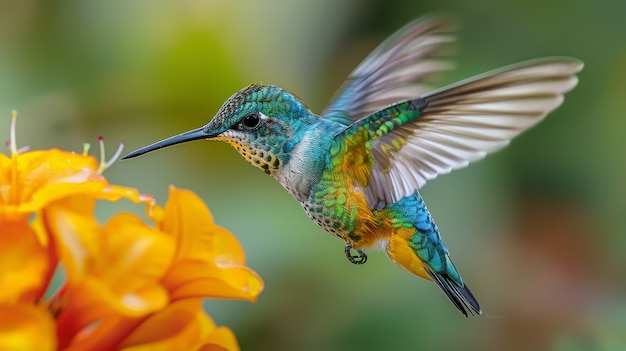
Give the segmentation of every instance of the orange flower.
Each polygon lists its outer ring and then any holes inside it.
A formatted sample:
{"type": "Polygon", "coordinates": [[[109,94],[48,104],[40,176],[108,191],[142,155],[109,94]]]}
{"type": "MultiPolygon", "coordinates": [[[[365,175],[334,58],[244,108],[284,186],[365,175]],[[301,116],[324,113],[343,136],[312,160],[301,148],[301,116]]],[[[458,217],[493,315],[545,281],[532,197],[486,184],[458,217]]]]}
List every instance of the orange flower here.
{"type": "MultiPolygon", "coordinates": [[[[112,201],[116,201],[123,197],[136,202],[152,202],[152,196],[140,195],[136,189],[110,185],[101,173],[116,160],[121,153],[121,145],[114,157],[108,162],[104,161],[104,150],[102,138],[99,139],[101,146],[101,155],[103,159],[100,163],[93,157],[86,155],[90,145],[85,144],[83,154],[62,151],[58,149],[21,152],[17,149],[15,137],[15,126],[17,114],[13,112],[12,118],[10,142],[9,142],[11,157],[0,154],[0,224],[7,222],[26,222],[32,214],[37,214],[55,201],[71,198],[77,196],[86,196],[90,199],[102,199],[112,201]]],[[[76,208],[81,208],[86,212],[92,212],[95,202],[89,207],[84,207],[85,203],[77,204],[76,208]]],[[[43,237],[39,239],[45,244],[47,238],[43,237]]]]}
{"type": "Polygon", "coordinates": [[[99,165],[95,158],[86,155],[86,151],[82,154],[78,154],[56,150],[21,152],[16,147],[15,128],[17,114],[13,111],[9,146],[11,157],[0,154],[0,226],[8,228],[0,233],[0,250],[12,251],[6,254],[0,267],[0,282],[9,283],[12,276],[18,278],[17,289],[9,293],[19,296],[20,301],[34,301],[41,298],[55,270],[57,259],[54,244],[49,245],[48,233],[41,221],[47,207],[55,201],[63,201],[76,204],[72,207],[79,208],[90,215],[95,205],[95,197],[114,201],[124,196],[136,202],[148,202],[152,199],[141,195],[133,189],[109,185],[101,173],[110,163],[103,162],[99,165]],[[30,225],[28,221],[34,213],[36,217],[30,225]],[[22,261],[16,256],[33,258],[22,261]],[[79,200],[90,199],[87,203],[79,200]],[[14,252],[15,247],[21,249],[14,252]]]}
{"type": "Polygon", "coordinates": [[[119,346],[120,349],[137,351],[166,350],[240,350],[234,335],[230,329],[225,327],[217,327],[211,319],[202,311],[201,299],[185,299],[172,303],[162,310],[152,315],[130,333],[119,346]]]}
{"type": "Polygon", "coordinates": [[[28,304],[4,305],[0,304],[0,350],[26,350],[51,351],[56,349],[56,342],[54,336],[54,322],[52,318],[44,309],[28,304]]]}
{"type": "Polygon", "coordinates": [[[168,304],[164,309],[140,319],[135,318],[115,317],[103,319],[95,329],[77,336],[71,345],[64,350],[70,351],[93,350],[99,349],[108,350],[120,349],[129,350],[240,350],[237,341],[231,330],[226,327],[217,327],[208,315],[202,310],[201,299],[185,299],[168,304]]]}
{"type": "Polygon", "coordinates": [[[97,171],[97,161],[92,157],[75,154],[53,149],[45,151],[34,151],[21,154],[14,153],[11,158],[0,153],[0,183],[2,187],[0,194],[0,221],[11,221],[26,220],[31,214],[40,210],[53,201],[64,197],[82,193],[95,193],[101,191],[107,184],[105,179],[97,171]]]}
{"type": "Polygon", "coordinates": [[[187,190],[180,190],[170,185],[169,198],[163,211],[156,204],[149,208],[148,214],[156,223],[158,228],[174,236],[177,244],[174,261],[168,272],[162,281],[170,291],[172,299],[207,296],[219,298],[239,298],[254,301],[263,288],[262,281],[252,270],[245,266],[245,258],[243,250],[236,238],[225,229],[215,224],[209,211],[197,195],[187,190]]]}
{"type": "Polygon", "coordinates": [[[161,285],[159,281],[170,265],[174,242],[170,237],[145,225],[137,216],[129,214],[118,214],[102,227],[92,217],[88,217],[54,206],[48,210],[49,225],[57,241],[60,259],[67,274],[65,289],[57,298],[57,325],[59,345],[66,346],[78,332],[109,316],[143,317],[165,307],[169,301],[167,290],[161,285]]]}
{"type": "Polygon", "coordinates": [[[53,201],[79,194],[90,194],[97,197],[111,197],[111,192],[129,195],[139,201],[138,193],[121,191],[117,188],[104,190],[108,183],[101,173],[109,165],[106,163],[98,164],[95,158],[86,155],[87,145],[83,154],[78,154],[62,151],[56,149],[26,152],[20,153],[16,146],[15,133],[16,113],[14,112],[12,118],[10,145],[11,158],[0,153],[0,223],[8,221],[27,221],[30,215],[43,209],[53,201]]]}
{"type": "Polygon", "coordinates": [[[228,231],[216,225],[204,203],[192,192],[171,187],[169,198],[164,209],[155,204],[151,197],[142,195],[135,189],[108,184],[102,173],[113,161],[98,163],[84,151],[82,155],[57,150],[20,152],[15,145],[15,117],[14,113],[10,141],[11,158],[0,154],[0,286],[11,287],[0,291],[0,349],[53,350],[123,349],[128,350],[239,350],[239,345],[230,329],[216,326],[202,308],[202,299],[208,297],[245,299],[254,302],[263,287],[261,279],[245,265],[244,252],[235,237],[228,231]],[[93,216],[97,200],[116,201],[121,198],[146,203],[148,216],[154,223],[153,227],[146,224],[135,214],[117,213],[102,226],[93,216]],[[41,301],[57,266],[62,267],[66,281],[48,302],[41,301]]]}
{"type": "MultiPolygon", "coordinates": [[[[261,279],[252,270],[245,266],[245,258],[241,246],[231,233],[215,224],[206,206],[193,192],[170,187],[170,194],[165,209],[153,204],[148,207],[148,215],[155,221],[157,229],[145,235],[157,236],[166,235],[171,242],[161,241],[162,253],[158,257],[145,251],[146,257],[135,248],[124,249],[128,244],[110,248],[120,257],[121,262],[131,262],[126,256],[132,252],[136,260],[147,260],[136,267],[147,270],[138,276],[146,278],[149,273],[156,274],[150,278],[168,291],[169,305],[154,313],[148,310],[123,311],[119,309],[107,314],[103,309],[96,319],[73,315],[83,313],[87,304],[94,304],[102,308],[107,305],[95,297],[106,292],[102,287],[115,285],[110,282],[92,287],[91,291],[77,293],[71,297],[73,305],[82,306],[67,314],[67,320],[73,323],[82,318],[83,322],[73,329],[72,337],[79,330],[98,320],[99,324],[88,332],[77,335],[71,344],[71,350],[80,350],[98,347],[114,348],[118,345],[134,346],[130,349],[151,349],[157,345],[169,345],[173,347],[161,349],[199,349],[204,345],[230,345],[225,349],[237,351],[236,341],[228,328],[216,328],[214,324],[202,310],[201,299],[209,297],[255,300],[263,286],[261,279]],[[168,262],[167,270],[155,269],[155,262],[168,262]]],[[[138,236],[138,229],[129,227],[125,231],[120,227],[135,221],[135,225],[141,224],[136,217],[129,215],[111,219],[121,228],[107,234],[128,236],[133,232],[138,236]]],[[[136,284],[135,274],[122,267],[113,267],[114,272],[126,272],[119,279],[119,287],[126,291],[136,284]]],[[[64,242],[60,245],[68,249],[89,246],[88,240],[79,239],[88,230],[79,230],[71,234],[79,243],[64,242]]],[[[61,219],[54,213],[54,226],[66,230],[70,223],[80,223],[77,219],[61,219]]],[[[100,256],[107,256],[107,248],[102,245],[91,245],[100,249],[100,256]]],[[[74,269],[68,269],[68,287],[71,287],[72,278],[74,269]]],[[[145,301],[138,306],[149,306],[148,302],[137,297],[132,301],[145,301]]],[[[68,251],[68,256],[80,256],[81,250],[74,250],[78,255],[68,251]]],[[[99,273],[103,277],[109,276],[106,270],[99,273]]],[[[117,294],[118,301],[122,301],[124,294],[117,294]]],[[[66,320],[62,311],[59,320],[66,320]]],[[[73,261],[69,258],[64,260],[65,255],[61,255],[63,261],[73,261]]],[[[66,211],[61,211],[62,216],[68,215],[66,211]]],[[[60,340],[67,340],[60,335],[60,340]]],[[[110,222],[104,227],[111,226],[110,222]]]]}
{"type": "Polygon", "coordinates": [[[32,302],[40,297],[45,289],[47,282],[42,282],[42,277],[48,278],[52,274],[54,262],[51,262],[50,253],[37,239],[35,232],[28,224],[19,222],[17,223],[5,223],[0,225],[0,287],[0,304],[12,304],[20,302],[32,302]]]}

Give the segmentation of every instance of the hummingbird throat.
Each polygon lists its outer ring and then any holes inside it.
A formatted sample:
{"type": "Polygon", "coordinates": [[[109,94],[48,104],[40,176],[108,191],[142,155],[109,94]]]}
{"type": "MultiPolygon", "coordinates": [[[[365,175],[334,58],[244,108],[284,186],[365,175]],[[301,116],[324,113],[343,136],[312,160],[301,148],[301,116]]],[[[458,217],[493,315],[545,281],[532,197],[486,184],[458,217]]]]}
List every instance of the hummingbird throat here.
{"type": "Polygon", "coordinates": [[[273,155],[270,151],[256,148],[254,147],[244,140],[239,139],[227,136],[219,136],[214,139],[221,141],[224,141],[230,145],[252,165],[263,170],[266,174],[270,175],[281,168],[282,162],[279,158],[273,155]]]}

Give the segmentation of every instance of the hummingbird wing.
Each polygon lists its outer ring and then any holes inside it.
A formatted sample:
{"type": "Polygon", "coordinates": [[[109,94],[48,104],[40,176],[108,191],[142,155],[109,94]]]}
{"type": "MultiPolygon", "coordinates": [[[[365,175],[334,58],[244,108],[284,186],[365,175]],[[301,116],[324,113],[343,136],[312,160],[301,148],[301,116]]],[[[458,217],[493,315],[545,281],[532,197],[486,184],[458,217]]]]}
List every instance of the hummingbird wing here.
{"type": "Polygon", "coordinates": [[[344,84],[335,94],[331,101],[322,114],[324,117],[343,124],[348,125],[393,103],[419,96],[430,90],[425,83],[436,73],[453,68],[453,64],[446,59],[445,55],[455,38],[452,33],[453,29],[450,21],[439,17],[427,17],[410,22],[382,43],[359,64],[349,76],[344,84]]]}
{"type": "Polygon", "coordinates": [[[373,208],[381,208],[414,193],[429,180],[463,167],[507,145],[511,139],[537,123],[562,103],[564,93],[576,86],[578,80],[575,74],[582,69],[583,63],[573,58],[545,58],[521,63],[486,73],[426,94],[419,98],[396,104],[358,121],[344,131],[346,159],[342,161],[356,185],[364,193],[368,204],[373,208]],[[362,160],[355,158],[355,154],[365,152],[369,157],[362,160]]]}

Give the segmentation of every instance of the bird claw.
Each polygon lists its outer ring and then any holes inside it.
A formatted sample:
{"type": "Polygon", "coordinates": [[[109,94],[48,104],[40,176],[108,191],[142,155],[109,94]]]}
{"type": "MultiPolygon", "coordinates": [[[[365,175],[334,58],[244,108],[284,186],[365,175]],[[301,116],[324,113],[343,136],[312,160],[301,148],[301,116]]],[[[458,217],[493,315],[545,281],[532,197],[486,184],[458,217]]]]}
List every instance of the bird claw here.
{"type": "Polygon", "coordinates": [[[346,257],[351,263],[359,265],[359,264],[363,264],[367,262],[367,256],[361,249],[357,249],[357,255],[353,255],[352,252],[353,248],[351,244],[350,243],[346,243],[344,250],[346,257]]]}

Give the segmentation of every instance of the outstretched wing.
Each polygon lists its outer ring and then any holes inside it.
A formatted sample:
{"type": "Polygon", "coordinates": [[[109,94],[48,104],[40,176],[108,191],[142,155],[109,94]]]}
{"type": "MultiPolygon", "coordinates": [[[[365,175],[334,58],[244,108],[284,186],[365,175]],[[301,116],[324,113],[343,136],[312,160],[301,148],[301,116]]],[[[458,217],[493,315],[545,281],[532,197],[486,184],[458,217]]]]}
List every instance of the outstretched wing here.
{"type": "Polygon", "coordinates": [[[358,121],[344,131],[345,135],[360,135],[370,153],[370,162],[361,162],[350,172],[360,176],[361,181],[354,184],[363,191],[369,205],[373,208],[380,208],[412,194],[429,180],[463,167],[507,145],[511,139],[537,123],[562,103],[564,93],[576,86],[578,80],[575,74],[582,69],[584,63],[572,58],[546,58],[521,63],[490,72],[426,94],[419,98],[397,104],[358,121]]]}
{"type": "Polygon", "coordinates": [[[386,107],[392,103],[420,96],[429,90],[426,83],[434,74],[452,68],[453,64],[446,59],[445,54],[450,45],[455,39],[452,33],[452,26],[447,19],[436,17],[429,17],[416,20],[406,25],[382,43],[355,68],[341,88],[337,92],[321,116],[346,125],[386,107]]]}

